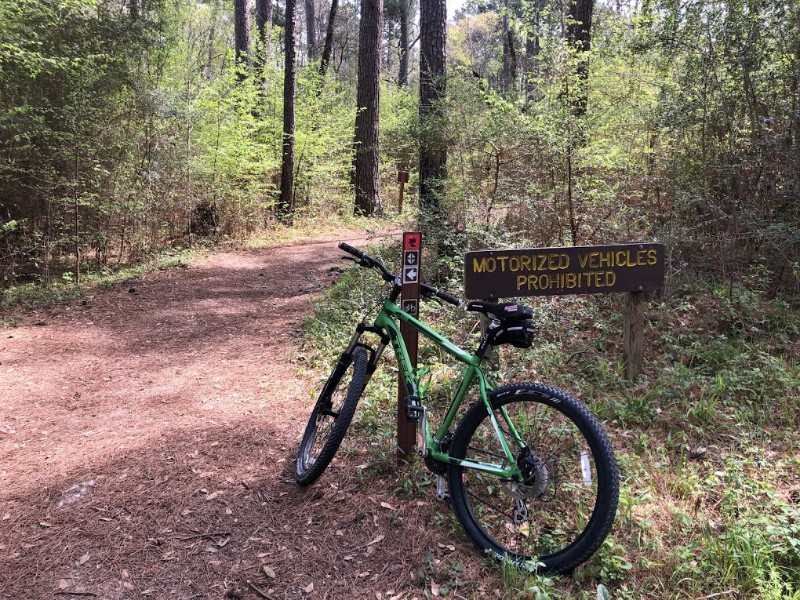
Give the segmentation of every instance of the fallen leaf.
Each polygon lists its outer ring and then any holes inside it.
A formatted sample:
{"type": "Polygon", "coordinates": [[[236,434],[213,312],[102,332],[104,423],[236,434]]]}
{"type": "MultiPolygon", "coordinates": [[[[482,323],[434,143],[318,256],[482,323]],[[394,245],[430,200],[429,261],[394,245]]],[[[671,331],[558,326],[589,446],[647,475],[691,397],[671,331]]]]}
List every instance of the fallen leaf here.
{"type": "Polygon", "coordinates": [[[303,589],[306,593],[310,593],[313,591],[314,587],[314,586],[313,582],[304,588],[303,589]]]}
{"type": "Polygon", "coordinates": [[[438,596],[440,592],[440,587],[433,581],[431,581],[430,584],[431,594],[434,596],[438,596]]]}
{"type": "Polygon", "coordinates": [[[367,544],[367,546],[370,546],[374,544],[378,543],[384,539],[386,535],[382,534],[380,535],[379,535],[367,544]]]}
{"type": "Polygon", "coordinates": [[[53,526],[51,523],[42,521],[44,522],[40,522],[39,525],[46,528],[49,528],[53,526]]]}
{"type": "Polygon", "coordinates": [[[213,500],[220,496],[223,492],[221,491],[215,491],[207,496],[206,499],[208,501],[213,500]]]}
{"type": "Polygon", "coordinates": [[[80,557],[78,564],[81,565],[85,564],[90,558],[90,554],[88,553],[80,557]]]}
{"type": "Polygon", "coordinates": [[[68,583],[65,579],[60,579],[58,583],[58,588],[59,590],[63,590],[67,588],[69,584],[68,583]]]}
{"type": "Polygon", "coordinates": [[[262,568],[263,571],[266,576],[273,579],[276,578],[276,573],[272,567],[268,565],[263,565],[262,568]]]}
{"type": "Polygon", "coordinates": [[[382,507],[389,510],[394,511],[397,509],[390,504],[386,502],[381,502],[380,505],[382,507]]]}

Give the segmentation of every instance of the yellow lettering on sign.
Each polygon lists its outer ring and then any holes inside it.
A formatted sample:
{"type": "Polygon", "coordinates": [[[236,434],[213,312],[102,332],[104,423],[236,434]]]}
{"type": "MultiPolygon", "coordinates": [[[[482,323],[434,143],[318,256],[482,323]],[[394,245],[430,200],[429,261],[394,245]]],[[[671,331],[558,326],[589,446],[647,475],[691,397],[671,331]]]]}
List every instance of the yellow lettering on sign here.
{"type": "Polygon", "coordinates": [[[496,263],[493,257],[484,257],[479,260],[477,259],[473,259],[473,271],[476,273],[490,272],[494,272],[496,268],[496,263]]]}

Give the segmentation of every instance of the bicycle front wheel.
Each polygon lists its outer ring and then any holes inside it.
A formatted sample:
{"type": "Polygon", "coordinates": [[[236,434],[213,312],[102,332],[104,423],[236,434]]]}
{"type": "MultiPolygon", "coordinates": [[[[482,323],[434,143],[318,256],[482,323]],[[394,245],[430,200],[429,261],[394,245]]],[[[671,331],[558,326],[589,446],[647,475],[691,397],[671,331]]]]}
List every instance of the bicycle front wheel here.
{"type": "MultiPolygon", "coordinates": [[[[599,422],[578,400],[558,389],[540,384],[518,384],[503,387],[490,394],[490,402],[500,432],[511,449],[522,476],[516,480],[500,478],[477,469],[455,465],[449,466],[449,482],[453,508],[462,526],[478,548],[497,557],[547,573],[567,573],[589,558],[599,547],[611,528],[616,512],[619,490],[618,468],[609,442],[599,422]],[[521,440],[515,441],[511,424],[521,440]]],[[[470,408],[457,429],[451,448],[450,457],[508,467],[506,455],[485,404],[477,403],[470,408]]]]}
{"type": "Polygon", "coordinates": [[[334,457],[345,435],[353,416],[359,399],[365,387],[368,361],[367,353],[364,348],[356,347],[351,354],[343,356],[326,382],[313,410],[302,439],[295,464],[295,478],[300,485],[309,485],[318,479],[334,457]]]}

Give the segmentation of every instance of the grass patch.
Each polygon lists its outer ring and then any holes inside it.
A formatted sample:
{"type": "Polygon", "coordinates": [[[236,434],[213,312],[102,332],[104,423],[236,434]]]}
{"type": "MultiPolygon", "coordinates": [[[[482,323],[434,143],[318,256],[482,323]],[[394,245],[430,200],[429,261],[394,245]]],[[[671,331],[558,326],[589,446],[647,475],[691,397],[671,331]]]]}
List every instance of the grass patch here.
{"type": "MultiPolygon", "coordinates": [[[[621,301],[611,296],[563,297],[541,301],[530,299],[538,326],[537,344],[529,350],[501,349],[499,378],[503,380],[537,380],[554,384],[581,398],[605,424],[615,446],[622,473],[622,489],[615,530],[595,556],[570,577],[547,578],[509,568],[484,569],[483,588],[504,590],[503,595],[515,598],[666,598],[731,597],[800,599],[800,441],[796,433],[800,424],[799,311],[787,300],[766,300],[756,291],[695,281],[673,287],[674,295],[651,302],[647,310],[646,373],[634,383],[622,379],[621,301]]],[[[304,329],[320,362],[331,361],[347,342],[358,319],[376,314],[383,282],[366,269],[347,269],[304,329]]],[[[367,389],[352,434],[368,445],[381,474],[396,467],[384,458],[393,448],[396,402],[396,373],[389,353],[367,389]]],[[[473,315],[449,308],[430,310],[423,308],[422,318],[469,347],[477,343],[473,315]]],[[[432,493],[431,477],[418,464],[408,468],[397,494],[406,499],[432,493]]],[[[432,389],[448,390],[454,377],[440,354],[422,348],[423,365],[431,370],[432,389]]],[[[380,250],[391,265],[399,250],[380,250]]],[[[369,472],[363,485],[369,489],[369,472]]]]}
{"type": "Polygon", "coordinates": [[[37,309],[43,306],[66,304],[76,300],[96,290],[109,289],[123,281],[134,278],[151,271],[175,268],[186,268],[191,260],[198,255],[198,250],[184,250],[162,255],[135,265],[125,265],[117,267],[108,267],[84,274],[78,284],[67,278],[47,284],[39,283],[30,283],[9,286],[0,290],[0,310],[5,311],[37,309]]]}

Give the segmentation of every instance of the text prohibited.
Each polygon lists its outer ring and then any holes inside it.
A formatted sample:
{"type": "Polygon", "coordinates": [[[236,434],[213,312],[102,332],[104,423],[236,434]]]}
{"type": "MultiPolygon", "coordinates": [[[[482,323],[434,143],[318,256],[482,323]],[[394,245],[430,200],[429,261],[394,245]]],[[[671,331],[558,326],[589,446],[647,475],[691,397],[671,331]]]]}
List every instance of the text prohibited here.
{"type": "Polygon", "coordinates": [[[602,246],[540,248],[516,250],[487,250],[467,253],[465,257],[465,297],[470,298],[495,298],[528,296],[645,291],[662,288],[664,280],[664,246],[653,242],[602,246]]]}

